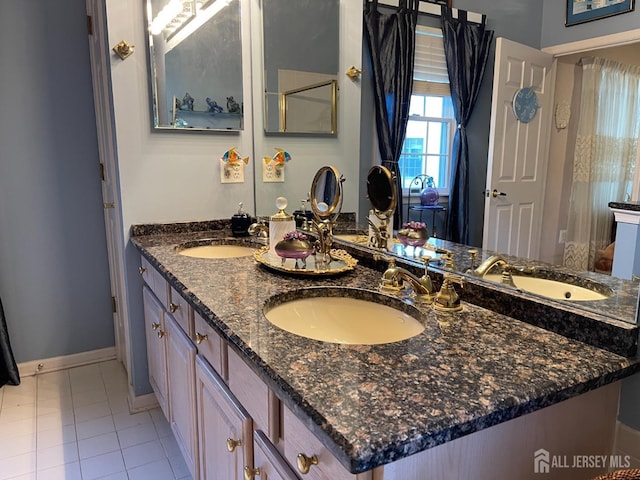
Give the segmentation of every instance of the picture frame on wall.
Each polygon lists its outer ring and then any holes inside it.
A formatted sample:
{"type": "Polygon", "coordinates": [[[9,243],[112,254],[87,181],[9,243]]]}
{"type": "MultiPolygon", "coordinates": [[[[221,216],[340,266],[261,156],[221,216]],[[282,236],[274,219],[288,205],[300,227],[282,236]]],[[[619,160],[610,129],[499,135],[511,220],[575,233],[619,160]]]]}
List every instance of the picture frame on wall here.
{"type": "Polygon", "coordinates": [[[566,19],[565,26],[571,26],[616,15],[630,12],[634,10],[634,0],[566,0],[566,19]]]}
{"type": "Polygon", "coordinates": [[[435,4],[442,5],[446,6],[450,8],[452,7],[452,0],[420,0],[427,3],[431,3],[435,4]]]}

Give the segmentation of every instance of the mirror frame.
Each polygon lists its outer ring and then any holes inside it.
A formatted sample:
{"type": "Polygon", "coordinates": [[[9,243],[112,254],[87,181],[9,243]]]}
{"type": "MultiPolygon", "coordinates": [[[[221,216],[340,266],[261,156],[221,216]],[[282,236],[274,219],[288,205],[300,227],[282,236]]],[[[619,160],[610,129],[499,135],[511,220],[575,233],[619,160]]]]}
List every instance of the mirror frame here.
{"type": "Polygon", "coordinates": [[[375,165],[369,169],[367,176],[367,197],[369,200],[375,215],[381,220],[388,220],[395,210],[397,203],[397,193],[395,175],[386,167],[382,165],[375,165]],[[386,210],[381,210],[377,208],[372,200],[371,178],[375,172],[381,173],[387,181],[391,188],[390,196],[391,195],[389,208],[386,210]]]}
{"type": "Polygon", "coordinates": [[[344,178],[334,166],[322,166],[316,173],[312,181],[310,192],[310,204],[313,214],[324,223],[335,221],[340,214],[343,201],[342,183],[344,182],[344,178]],[[327,174],[330,172],[335,179],[336,187],[336,192],[334,200],[326,211],[320,210],[318,207],[318,200],[315,193],[322,178],[322,176],[327,174]]]}
{"type": "MultiPolygon", "coordinates": [[[[143,0],[144,4],[144,16],[145,44],[147,63],[147,80],[149,91],[149,114],[151,131],[155,133],[165,133],[228,134],[237,135],[245,130],[246,119],[245,117],[246,113],[244,107],[239,115],[239,126],[236,128],[215,128],[195,127],[191,128],[183,127],[177,127],[173,125],[160,125],[159,120],[157,90],[157,86],[156,63],[154,57],[154,52],[151,29],[152,17],[151,4],[151,0],[143,0]]],[[[242,17],[243,4],[243,0],[238,0],[238,9],[239,13],[238,20],[240,32],[239,37],[241,49],[240,62],[242,72],[241,79],[241,84],[244,84],[244,71],[245,63],[243,59],[245,52],[245,48],[243,44],[245,40],[242,30],[246,25],[242,17]]],[[[204,6],[209,8],[216,0],[207,0],[204,6]]],[[[175,119],[176,108],[174,103],[171,107],[172,117],[175,119]]],[[[192,13],[189,21],[193,21],[196,13],[192,13]]],[[[175,33],[180,31],[184,25],[177,29],[175,33]]],[[[174,102],[178,98],[174,96],[174,102]]],[[[244,95],[244,85],[242,89],[244,95]]]]}

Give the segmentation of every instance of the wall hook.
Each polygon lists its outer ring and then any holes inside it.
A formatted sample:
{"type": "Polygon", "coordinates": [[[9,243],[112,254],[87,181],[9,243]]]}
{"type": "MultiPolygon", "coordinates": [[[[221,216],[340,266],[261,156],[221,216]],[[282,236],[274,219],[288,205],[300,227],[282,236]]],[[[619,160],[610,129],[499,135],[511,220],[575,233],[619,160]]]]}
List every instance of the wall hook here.
{"type": "Polygon", "coordinates": [[[127,58],[134,53],[135,45],[129,45],[125,40],[121,40],[118,44],[114,46],[112,50],[123,60],[127,58]]]}

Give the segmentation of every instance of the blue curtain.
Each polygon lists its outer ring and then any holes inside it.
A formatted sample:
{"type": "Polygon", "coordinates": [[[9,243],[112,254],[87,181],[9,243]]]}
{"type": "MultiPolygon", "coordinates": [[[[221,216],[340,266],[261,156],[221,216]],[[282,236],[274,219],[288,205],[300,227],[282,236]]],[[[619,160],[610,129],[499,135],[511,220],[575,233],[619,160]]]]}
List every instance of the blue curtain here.
{"type": "Polygon", "coordinates": [[[441,19],[443,39],[452,99],[457,126],[453,142],[452,159],[452,173],[447,224],[448,240],[464,244],[469,244],[469,166],[470,158],[468,148],[466,127],[471,116],[480,88],[489,54],[494,32],[486,29],[486,16],[483,15],[481,24],[472,23],[467,20],[467,11],[458,10],[458,19],[453,18],[451,9],[443,5],[441,19]]]}
{"type": "Polygon", "coordinates": [[[9,340],[8,332],[5,318],[1,300],[0,301],[0,387],[6,384],[14,385],[18,385],[20,382],[17,366],[14,359],[9,340]]]}
{"type": "Polygon", "coordinates": [[[401,178],[398,163],[405,136],[413,83],[413,68],[415,44],[415,32],[417,21],[419,0],[400,0],[396,11],[389,13],[379,13],[377,0],[367,0],[364,12],[364,26],[371,59],[374,91],[375,117],[379,149],[383,165],[396,175],[398,199],[394,216],[394,228],[398,228],[399,224],[402,220],[402,198],[401,178]]]}

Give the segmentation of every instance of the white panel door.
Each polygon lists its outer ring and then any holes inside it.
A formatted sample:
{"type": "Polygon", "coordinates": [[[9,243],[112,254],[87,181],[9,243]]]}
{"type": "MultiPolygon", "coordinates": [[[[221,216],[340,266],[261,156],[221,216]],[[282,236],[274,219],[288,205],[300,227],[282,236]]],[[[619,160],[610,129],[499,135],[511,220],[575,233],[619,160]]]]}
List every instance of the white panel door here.
{"type": "Polygon", "coordinates": [[[555,62],[553,56],[527,46],[499,37],[496,41],[496,49],[488,162],[483,237],[483,248],[526,258],[537,258],[539,254],[548,149],[555,80],[555,62]],[[518,90],[525,87],[533,88],[537,97],[538,109],[534,118],[528,123],[523,123],[516,118],[513,107],[513,99],[518,90]]]}

